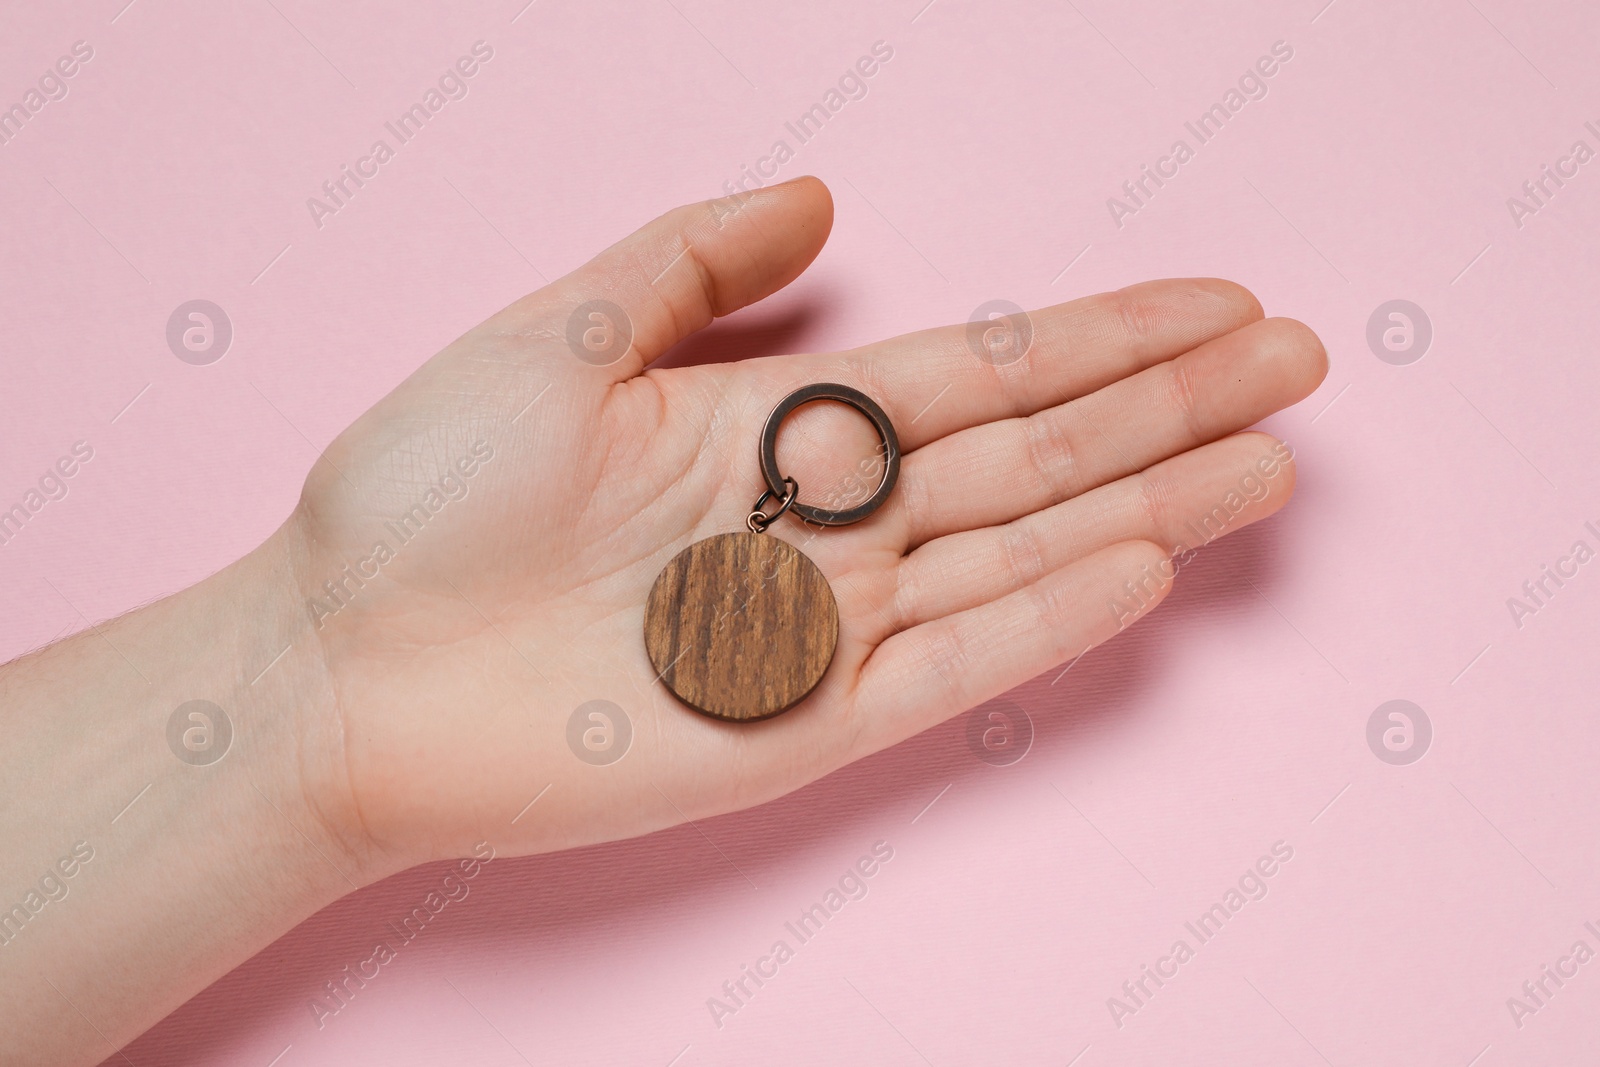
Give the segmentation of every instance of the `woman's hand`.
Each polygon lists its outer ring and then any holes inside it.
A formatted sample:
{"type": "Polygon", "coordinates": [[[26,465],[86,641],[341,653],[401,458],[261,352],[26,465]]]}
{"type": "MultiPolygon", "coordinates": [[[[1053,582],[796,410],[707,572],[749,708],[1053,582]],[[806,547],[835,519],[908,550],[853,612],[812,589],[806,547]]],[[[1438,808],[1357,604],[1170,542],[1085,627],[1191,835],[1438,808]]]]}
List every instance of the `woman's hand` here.
{"type": "MultiPolygon", "coordinates": [[[[1286,448],[1244,427],[1312,392],[1326,370],[1322,345],[1299,323],[1266,319],[1248,291],[1216,280],[1155,282],[1033,313],[1027,354],[975,344],[962,324],[846,351],[656,371],[648,364],[691,332],[790,283],[823,247],[832,203],[822,183],[807,178],[738,198],[680,208],[461,337],[345,431],[313,468],[296,514],[254,553],[189,590],[0,668],[0,867],[17,876],[0,909],[0,1063],[95,1063],[320,907],[367,882],[431,857],[527,853],[633,835],[770,799],[986,700],[1110,637],[1159,601],[1174,577],[1169,558],[1278,509],[1293,488],[1286,448]],[[828,577],[839,606],[839,648],[819,688],[782,717],[748,725],[713,721],[680,705],[656,679],[641,637],[646,598],[661,567],[695,539],[740,528],[762,489],[755,448],[767,412],[794,388],[823,380],[858,387],[887,409],[905,450],[899,483],[884,507],[858,525],[815,532],[785,517],[768,534],[796,541],[828,577]],[[594,699],[614,703],[609,763],[567,740],[573,712],[594,699]]],[[[798,410],[779,439],[779,461],[813,504],[844,494],[876,443],[864,419],[836,404],[798,410]]]]}
{"type": "MultiPolygon", "coordinates": [[[[1311,393],[1326,372],[1325,351],[1309,329],[1289,319],[1264,320],[1258,302],[1240,286],[1217,280],[1156,281],[1032,313],[1027,355],[1010,362],[980,358],[964,323],[843,351],[654,370],[650,363],[694,331],[789,284],[820,251],[831,227],[832,198],[815,178],[671,211],[561,280],[525,298],[453,342],[337,439],[313,471],[287,537],[306,612],[293,649],[301,673],[327,672],[321,753],[300,754],[316,804],[337,834],[381,869],[467,852],[483,839],[503,853],[526,853],[624,837],[762,802],[936,724],[1104,641],[1160,600],[1172,582],[1169,556],[1276,511],[1294,486],[1287,448],[1245,427],[1311,393]],[[839,649],[821,685],[787,714],[757,724],[725,724],[689,711],[657,681],[641,637],[646,597],[660,568],[695,539],[739,529],[764,487],[755,456],[765,416],[792,389],[821,380],[859,387],[887,409],[905,449],[900,483],[881,510],[857,525],[817,532],[787,517],[769,531],[798,545],[826,574],[839,605],[839,649]],[[568,748],[568,718],[591,699],[613,702],[633,734],[623,759],[599,767],[568,748]]],[[[811,404],[793,414],[780,437],[780,464],[813,503],[837,493],[876,441],[866,420],[841,405],[811,404]]]]}

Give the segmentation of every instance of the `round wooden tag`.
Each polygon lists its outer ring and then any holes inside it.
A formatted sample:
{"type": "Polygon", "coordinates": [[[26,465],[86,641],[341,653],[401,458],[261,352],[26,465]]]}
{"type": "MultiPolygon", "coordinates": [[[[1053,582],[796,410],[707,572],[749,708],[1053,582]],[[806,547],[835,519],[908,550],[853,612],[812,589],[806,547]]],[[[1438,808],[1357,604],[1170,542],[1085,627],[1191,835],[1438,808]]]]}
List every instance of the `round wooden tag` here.
{"type": "Polygon", "coordinates": [[[696,542],[673,558],[656,579],[646,605],[644,636],[648,654],[664,685],[689,707],[718,719],[748,721],[774,716],[800,701],[818,684],[831,661],[837,641],[837,608],[826,578],[809,558],[786,542],[767,533],[724,533],[696,542]]]}

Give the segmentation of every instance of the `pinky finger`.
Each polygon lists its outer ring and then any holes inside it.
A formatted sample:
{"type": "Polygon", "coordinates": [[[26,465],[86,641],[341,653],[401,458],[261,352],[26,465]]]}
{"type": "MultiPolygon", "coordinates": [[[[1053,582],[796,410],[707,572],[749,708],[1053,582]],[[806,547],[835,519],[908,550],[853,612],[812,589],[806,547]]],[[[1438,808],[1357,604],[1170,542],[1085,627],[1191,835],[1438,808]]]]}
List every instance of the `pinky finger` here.
{"type": "Polygon", "coordinates": [[[1156,606],[1170,589],[1175,572],[1164,550],[1149,541],[1128,541],[1109,546],[988,603],[915,626],[883,641],[864,664],[856,695],[856,712],[865,727],[857,741],[867,752],[894,744],[998,695],[1111,638],[1156,606]]]}

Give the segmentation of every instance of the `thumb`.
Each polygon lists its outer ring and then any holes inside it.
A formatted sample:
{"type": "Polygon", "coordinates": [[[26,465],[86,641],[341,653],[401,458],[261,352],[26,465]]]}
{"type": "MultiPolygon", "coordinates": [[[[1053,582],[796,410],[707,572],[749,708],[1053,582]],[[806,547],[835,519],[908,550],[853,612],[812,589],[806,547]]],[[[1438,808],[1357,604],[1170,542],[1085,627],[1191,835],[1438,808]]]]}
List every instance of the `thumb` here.
{"type": "Polygon", "coordinates": [[[820,180],[807,176],[755,191],[679,207],[664,214],[567,275],[501,313],[519,318],[524,329],[530,313],[543,328],[565,336],[580,371],[610,383],[628,380],[685,337],[723,316],[775,293],[799,276],[820,252],[832,227],[832,195],[820,180]]]}

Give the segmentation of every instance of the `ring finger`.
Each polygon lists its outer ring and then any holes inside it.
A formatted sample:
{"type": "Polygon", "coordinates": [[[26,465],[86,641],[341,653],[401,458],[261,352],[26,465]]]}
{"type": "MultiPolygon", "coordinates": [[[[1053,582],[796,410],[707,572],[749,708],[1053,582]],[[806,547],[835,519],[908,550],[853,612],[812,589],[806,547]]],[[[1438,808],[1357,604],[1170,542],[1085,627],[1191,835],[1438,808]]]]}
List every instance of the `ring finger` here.
{"type": "Polygon", "coordinates": [[[1175,557],[1272,514],[1288,502],[1296,478],[1289,449],[1268,434],[1248,431],[1205,445],[1059,504],[998,526],[955,533],[928,542],[899,564],[892,607],[886,614],[897,631],[995,600],[1110,545],[1135,540],[1153,542],[1175,557]]]}

